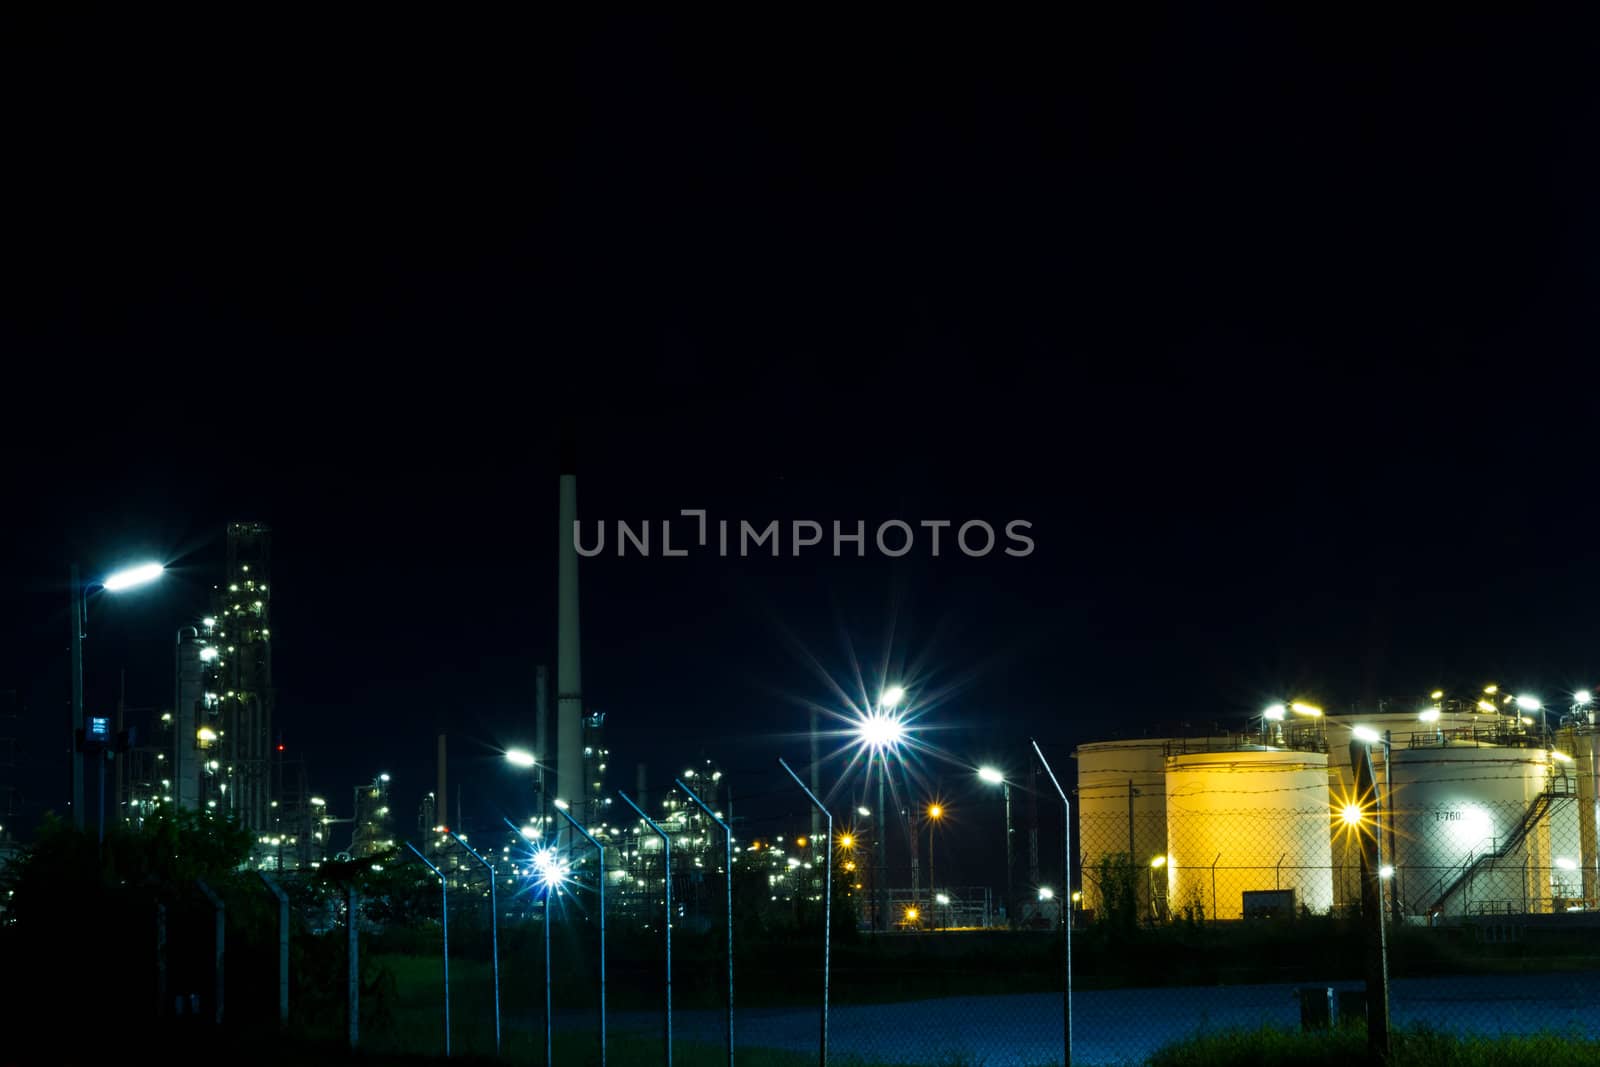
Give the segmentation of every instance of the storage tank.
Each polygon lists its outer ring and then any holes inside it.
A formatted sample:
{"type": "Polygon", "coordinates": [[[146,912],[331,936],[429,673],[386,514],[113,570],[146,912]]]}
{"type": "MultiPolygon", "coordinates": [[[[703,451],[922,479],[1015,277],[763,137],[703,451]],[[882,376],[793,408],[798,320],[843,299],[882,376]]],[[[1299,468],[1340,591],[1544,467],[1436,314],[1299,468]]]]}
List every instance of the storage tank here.
{"type": "Polygon", "coordinates": [[[1191,910],[1210,918],[1242,919],[1246,893],[1292,890],[1294,907],[1326,914],[1333,904],[1327,755],[1320,753],[1254,747],[1241,751],[1180,754],[1167,760],[1167,820],[1168,853],[1164,871],[1151,869],[1153,885],[1165,880],[1172,915],[1191,910]]]}
{"type": "Polygon", "coordinates": [[[1562,773],[1553,794],[1546,795],[1552,761],[1546,749],[1450,742],[1426,747],[1394,748],[1393,796],[1395,889],[1406,913],[1419,916],[1548,911],[1555,865],[1550,850],[1550,816],[1573,802],[1572,776],[1562,773]]]}
{"type": "MultiPolygon", "coordinates": [[[[1093,743],[1081,746],[1072,754],[1078,762],[1077,810],[1083,907],[1103,915],[1104,905],[1102,864],[1129,865],[1139,868],[1140,876],[1151,858],[1167,853],[1167,823],[1165,766],[1170,737],[1093,743]]],[[[1148,915],[1148,893],[1136,893],[1135,899],[1140,917],[1148,915]]]]}

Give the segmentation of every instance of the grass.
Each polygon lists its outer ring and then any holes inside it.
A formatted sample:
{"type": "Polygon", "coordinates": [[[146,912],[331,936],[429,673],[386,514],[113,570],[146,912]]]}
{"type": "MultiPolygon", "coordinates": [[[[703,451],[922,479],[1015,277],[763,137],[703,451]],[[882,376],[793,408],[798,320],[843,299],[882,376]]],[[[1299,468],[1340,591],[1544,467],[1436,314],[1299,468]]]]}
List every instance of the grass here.
{"type": "MultiPolygon", "coordinates": [[[[1370,1063],[1363,1029],[1341,1029],[1308,1033],[1268,1028],[1254,1031],[1228,1031],[1196,1037],[1161,1049],[1149,1060],[1149,1067],[1351,1067],[1370,1063]]],[[[1462,1036],[1425,1029],[1408,1029],[1392,1034],[1392,1061],[1405,1067],[1589,1067],[1600,1062],[1600,1043],[1577,1035],[1546,1034],[1499,1037],[1462,1036]]]]}

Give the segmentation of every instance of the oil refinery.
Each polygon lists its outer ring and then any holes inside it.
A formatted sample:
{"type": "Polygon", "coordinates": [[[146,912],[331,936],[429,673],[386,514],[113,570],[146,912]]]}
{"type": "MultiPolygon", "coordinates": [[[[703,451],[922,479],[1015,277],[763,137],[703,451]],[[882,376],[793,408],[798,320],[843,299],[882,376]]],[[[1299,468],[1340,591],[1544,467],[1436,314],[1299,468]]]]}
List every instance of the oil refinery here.
{"type": "Polygon", "coordinates": [[[1337,914],[1358,907],[1361,835],[1377,836],[1387,908],[1398,921],[1431,925],[1474,917],[1561,914],[1600,910],[1600,855],[1596,832],[1596,777],[1600,747],[1591,694],[1580,690],[1565,709],[1548,708],[1533,696],[1504,693],[1492,682],[1464,699],[1438,689],[1403,712],[1389,702],[1373,713],[1328,714],[1306,701],[1272,705],[1238,731],[1096,742],[1077,748],[1079,859],[1085,912],[1128,910],[1143,922],[1188,917],[1234,921],[1277,914],[1337,914]],[[1376,795],[1359,796],[1351,763],[1351,741],[1370,748],[1376,795]]]}

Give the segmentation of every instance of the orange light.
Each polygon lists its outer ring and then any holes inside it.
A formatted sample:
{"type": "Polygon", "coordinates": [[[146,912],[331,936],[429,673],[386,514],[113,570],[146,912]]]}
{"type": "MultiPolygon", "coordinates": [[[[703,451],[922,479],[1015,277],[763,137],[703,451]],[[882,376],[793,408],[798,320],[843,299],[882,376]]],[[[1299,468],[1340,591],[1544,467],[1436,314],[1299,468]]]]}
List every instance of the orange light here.
{"type": "Polygon", "coordinates": [[[938,819],[942,817],[944,810],[940,804],[934,803],[928,809],[928,816],[933,819],[938,819]]]}

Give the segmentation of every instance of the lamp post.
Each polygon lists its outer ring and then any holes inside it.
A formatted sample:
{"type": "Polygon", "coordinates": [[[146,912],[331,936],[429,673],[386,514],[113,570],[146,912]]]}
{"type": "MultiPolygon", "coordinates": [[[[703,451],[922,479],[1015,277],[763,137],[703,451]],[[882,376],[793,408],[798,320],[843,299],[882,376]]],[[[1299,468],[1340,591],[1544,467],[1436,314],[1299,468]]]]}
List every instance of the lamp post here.
{"type": "MultiPolygon", "coordinates": [[[[70,565],[71,679],[71,699],[69,737],[71,760],[71,790],[70,799],[74,829],[84,829],[83,778],[83,753],[78,743],[78,731],[84,728],[82,642],[86,635],[87,593],[96,587],[115,593],[143,585],[161,576],[165,569],[159,563],[146,563],[116,572],[99,582],[82,583],[77,564],[70,565]]],[[[103,842],[103,762],[101,772],[101,822],[100,835],[103,842]]]]}
{"type": "Polygon", "coordinates": [[[978,769],[978,776],[984,783],[1002,786],[1005,811],[1006,879],[1006,907],[1008,922],[1012,919],[1014,907],[1013,876],[1014,862],[1012,816],[1010,784],[1002,772],[991,766],[983,766],[978,769]]]}
{"type": "Polygon", "coordinates": [[[935,894],[934,867],[934,830],[937,823],[943,816],[945,809],[938,803],[931,803],[927,809],[928,831],[928,887],[931,900],[935,894]]]}
{"type": "Polygon", "coordinates": [[[856,733],[859,741],[869,752],[869,770],[874,757],[878,764],[878,793],[875,849],[876,853],[874,928],[885,932],[889,929],[886,848],[886,818],[885,785],[889,770],[888,755],[897,749],[904,736],[904,723],[893,711],[905,697],[905,688],[895,685],[885,689],[872,713],[858,723],[856,733]]]}

